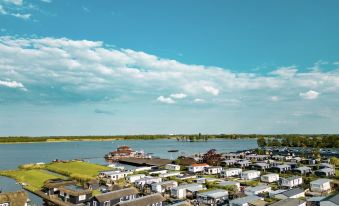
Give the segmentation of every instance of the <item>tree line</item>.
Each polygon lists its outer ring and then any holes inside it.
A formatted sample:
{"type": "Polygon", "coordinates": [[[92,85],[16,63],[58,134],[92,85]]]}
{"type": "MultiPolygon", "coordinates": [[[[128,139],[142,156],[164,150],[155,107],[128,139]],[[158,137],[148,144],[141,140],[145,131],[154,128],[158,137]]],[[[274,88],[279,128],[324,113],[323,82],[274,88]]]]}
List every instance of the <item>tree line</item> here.
{"type": "Polygon", "coordinates": [[[306,136],[298,135],[300,136],[296,136],[274,137],[266,137],[262,136],[257,139],[258,146],[261,147],[267,146],[278,147],[282,146],[291,147],[300,147],[321,148],[339,148],[339,136],[337,135],[322,135],[306,136]]]}

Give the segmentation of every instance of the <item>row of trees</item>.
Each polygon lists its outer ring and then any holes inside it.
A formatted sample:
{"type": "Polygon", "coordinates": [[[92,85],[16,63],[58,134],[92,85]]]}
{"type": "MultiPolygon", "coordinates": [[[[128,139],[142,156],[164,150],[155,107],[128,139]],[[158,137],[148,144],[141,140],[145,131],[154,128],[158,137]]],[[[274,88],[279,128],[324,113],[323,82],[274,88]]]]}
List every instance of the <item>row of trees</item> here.
{"type": "Polygon", "coordinates": [[[277,147],[281,146],[292,147],[301,147],[322,148],[339,148],[339,136],[337,135],[326,135],[322,136],[289,136],[277,138],[263,137],[258,137],[257,142],[259,147],[270,146],[277,147]]]}

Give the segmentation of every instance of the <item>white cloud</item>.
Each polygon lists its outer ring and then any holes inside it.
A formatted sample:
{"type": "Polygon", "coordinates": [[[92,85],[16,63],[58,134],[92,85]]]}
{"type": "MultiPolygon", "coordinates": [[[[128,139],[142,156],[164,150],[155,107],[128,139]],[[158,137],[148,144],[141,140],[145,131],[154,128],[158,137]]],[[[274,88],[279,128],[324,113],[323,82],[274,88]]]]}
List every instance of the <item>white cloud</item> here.
{"type": "Polygon", "coordinates": [[[0,14],[5,15],[8,13],[6,11],[1,4],[0,5],[0,14]]]}
{"type": "Polygon", "coordinates": [[[276,70],[271,72],[271,74],[276,75],[280,75],[278,76],[289,78],[294,77],[297,73],[298,70],[297,69],[295,66],[292,66],[288,67],[282,67],[276,70]]]}
{"type": "Polygon", "coordinates": [[[279,100],[278,96],[272,96],[271,99],[273,101],[278,101],[279,100]]]}
{"type": "Polygon", "coordinates": [[[26,20],[30,18],[31,16],[31,14],[26,14],[14,13],[9,14],[11,15],[18,18],[26,20]]]}
{"type": "MultiPolygon", "coordinates": [[[[75,94],[79,96],[84,96],[84,99],[98,98],[113,95],[121,95],[130,94],[134,92],[148,94],[150,98],[166,93],[173,94],[159,99],[171,102],[186,97],[206,99],[213,95],[216,102],[224,102],[228,99],[236,99],[240,96],[244,96],[248,99],[262,98],[265,94],[264,99],[272,98],[270,94],[279,94],[279,99],[288,96],[291,101],[300,101],[292,91],[306,91],[310,89],[320,93],[325,92],[329,95],[336,95],[339,89],[339,70],[301,72],[294,66],[279,69],[266,74],[248,73],[240,73],[218,67],[185,64],[174,60],[161,58],[143,52],[126,49],[119,49],[108,47],[101,41],[75,40],[64,38],[17,38],[3,35],[0,39],[0,76],[4,79],[14,79],[29,87],[32,95],[36,94],[36,99],[40,98],[40,91],[30,88],[45,88],[51,85],[59,89],[60,98],[70,96],[64,94],[75,94]],[[175,91],[183,91],[176,94],[175,91]]],[[[46,98],[53,96],[47,93],[46,98]]]]}
{"type": "MultiPolygon", "coordinates": [[[[21,7],[18,9],[14,7],[15,8],[12,8],[13,11],[9,11],[4,7],[7,5],[2,5],[0,0],[0,15],[9,15],[18,18],[26,20],[30,18],[31,16],[31,14],[29,13],[24,13],[26,14],[15,12],[13,12],[16,11],[22,12],[20,11],[22,11],[21,7]]],[[[9,3],[16,5],[14,6],[21,6],[23,3],[23,1],[17,0],[7,0],[3,1],[9,3]]],[[[8,9],[8,6],[7,7],[8,9]]]]}
{"type": "Polygon", "coordinates": [[[197,98],[193,100],[195,103],[201,103],[205,102],[205,100],[200,98],[197,98]]]}
{"type": "Polygon", "coordinates": [[[300,97],[302,97],[302,98],[310,100],[317,99],[320,93],[312,90],[308,90],[310,91],[303,93],[299,93],[300,97]]]}
{"type": "Polygon", "coordinates": [[[1,2],[2,1],[8,3],[13,4],[17,6],[19,6],[23,5],[23,0],[0,0],[0,4],[1,2]]]}
{"type": "Polygon", "coordinates": [[[173,99],[169,97],[159,96],[157,99],[157,101],[162,102],[160,103],[171,104],[175,104],[176,103],[173,99]]]}
{"type": "Polygon", "coordinates": [[[17,88],[25,90],[27,90],[22,83],[15,81],[6,81],[0,80],[0,86],[2,86],[12,88],[17,88]]]}
{"type": "Polygon", "coordinates": [[[52,0],[41,0],[42,2],[47,3],[52,3],[52,0]]]}
{"type": "Polygon", "coordinates": [[[174,94],[171,94],[170,97],[176,99],[182,99],[187,97],[187,95],[183,93],[178,93],[174,94]]]}
{"type": "Polygon", "coordinates": [[[204,86],[203,89],[207,92],[211,94],[216,96],[219,95],[219,90],[218,89],[211,86],[204,86]]]}

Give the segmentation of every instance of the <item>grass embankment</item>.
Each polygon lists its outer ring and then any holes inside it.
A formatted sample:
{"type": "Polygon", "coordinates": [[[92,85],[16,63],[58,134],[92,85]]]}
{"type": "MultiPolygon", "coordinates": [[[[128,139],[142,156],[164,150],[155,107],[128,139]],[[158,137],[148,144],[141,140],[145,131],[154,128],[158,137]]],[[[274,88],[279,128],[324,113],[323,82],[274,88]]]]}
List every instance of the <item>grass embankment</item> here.
{"type": "Polygon", "coordinates": [[[56,174],[49,173],[48,171],[47,171],[39,169],[34,169],[26,170],[20,169],[22,170],[8,170],[0,171],[0,175],[2,176],[6,176],[14,179],[18,182],[27,184],[24,189],[27,189],[31,191],[36,191],[40,189],[43,185],[43,183],[47,180],[55,178],[61,178],[63,177],[56,174]]]}
{"type": "Polygon", "coordinates": [[[65,178],[65,176],[69,177],[76,180],[80,182],[84,182],[93,179],[97,176],[100,171],[107,170],[111,168],[103,166],[86,162],[76,161],[61,163],[52,163],[44,165],[39,165],[31,164],[21,165],[18,170],[6,170],[0,171],[0,176],[6,176],[14,179],[18,182],[28,184],[24,188],[33,191],[40,190],[46,180],[57,178],[65,178]]]}
{"type": "Polygon", "coordinates": [[[104,166],[90,163],[86,162],[76,161],[71,161],[73,162],[61,163],[53,163],[45,165],[45,169],[57,173],[67,176],[68,176],[81,182],[87,181],[93,179],[97,176],[100,171],[107,170],[111,170],[111,168],[104,166]]]}

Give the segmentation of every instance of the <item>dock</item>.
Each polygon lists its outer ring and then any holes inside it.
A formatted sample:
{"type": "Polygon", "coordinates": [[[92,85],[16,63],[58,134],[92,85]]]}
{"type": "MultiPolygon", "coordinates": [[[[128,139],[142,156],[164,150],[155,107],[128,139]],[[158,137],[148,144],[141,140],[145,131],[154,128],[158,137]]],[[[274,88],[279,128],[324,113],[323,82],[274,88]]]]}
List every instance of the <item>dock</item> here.
{"type": "Polygon", "coordinates": [[[141,158],[127,157],[125,158],[120,158],[118,161],[119,163],[131,165],[136,166],[157,166],[157,167],[172,163],[172,160],[167,159],[155,158],[141,158]]]}

